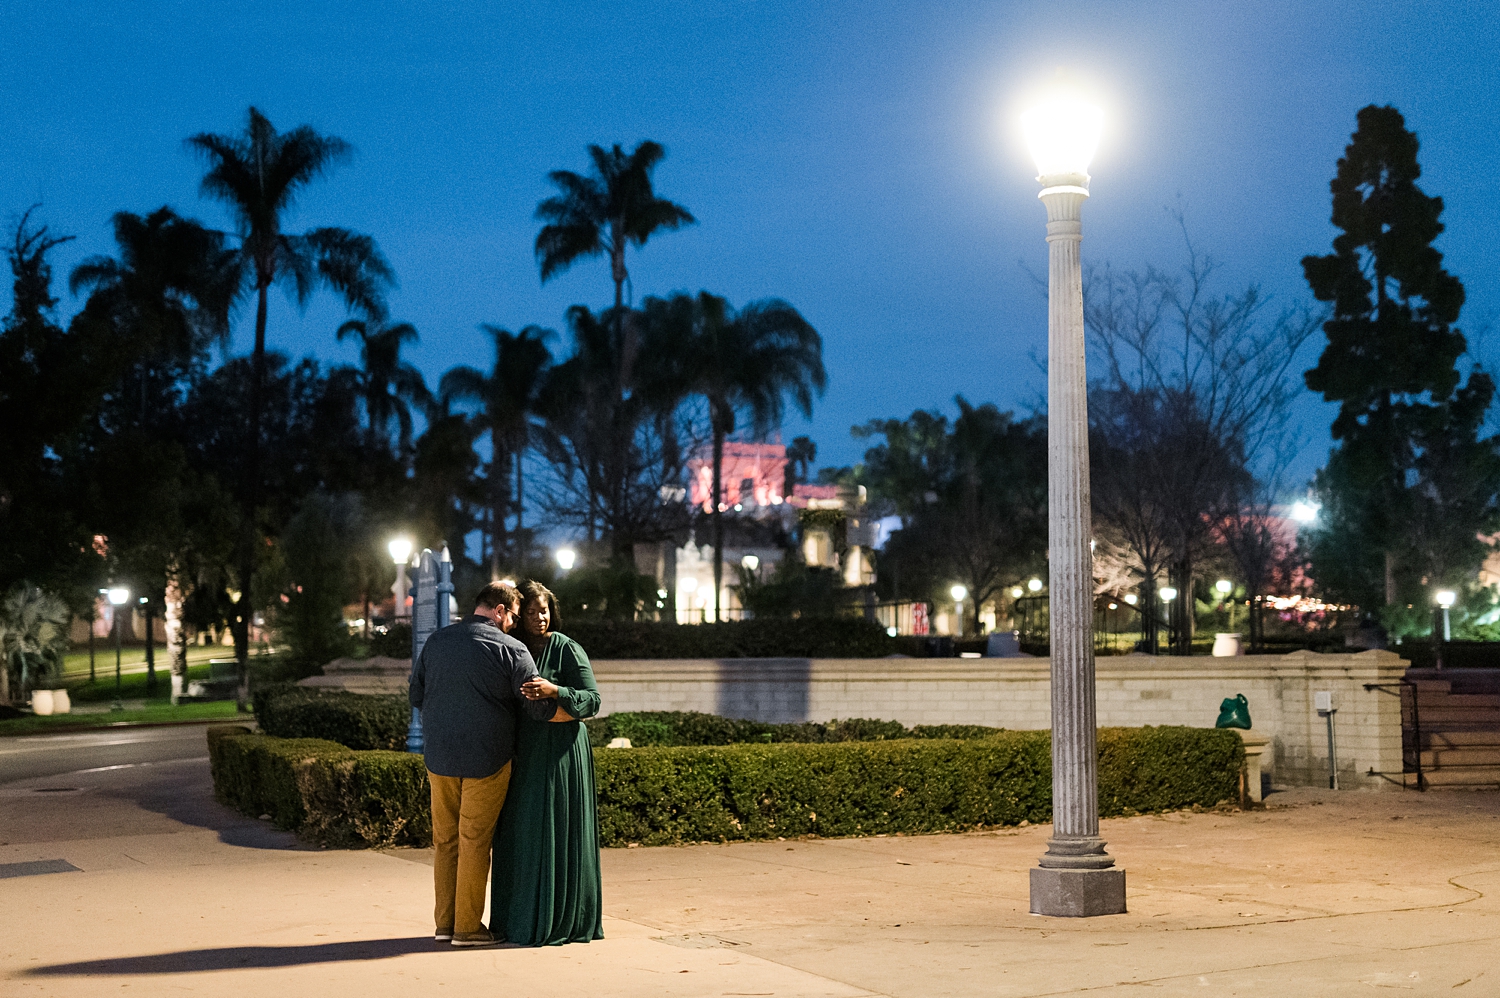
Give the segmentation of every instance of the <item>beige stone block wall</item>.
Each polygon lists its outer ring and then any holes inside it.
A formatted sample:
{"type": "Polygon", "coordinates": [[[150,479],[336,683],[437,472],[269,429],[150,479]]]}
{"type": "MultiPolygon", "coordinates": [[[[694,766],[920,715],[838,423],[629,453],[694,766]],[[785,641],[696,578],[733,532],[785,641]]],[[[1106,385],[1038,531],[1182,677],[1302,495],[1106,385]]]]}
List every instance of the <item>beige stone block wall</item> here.
{"type": "MultiPolygon", "coordinates": [[[[1371,651],[1358,654],[1259,656],[1229,658],[1124,656],[1099,658],[1096,664],[1097,716],[1101,726],[1179,725],[1212,727],[1223,699],[1245,693],[1256,730],[1272,739],[1263,766],[1276,784],[1325,785],[1328,769],[1326,722],[1315,713],[1314,692],[1333,692],[1341,787],[1399,786],[1401,765],[1400,699],[1390,693],[1364,689],[1365,684],[1397,684],[1407,664],[1391,652],[1371,651]],[[1388,773],[1396,782],[1368,773],[1388,773]]],[[[979,724],[1014,729],[1050,728],[1049,662],[1044,659],[900,659],[854,660],[759,659],[719,660],[594,661],[604,711],[689,710],[777,722],[859,717],[898,720],[907,725],[947,723],[979,724]]]]}

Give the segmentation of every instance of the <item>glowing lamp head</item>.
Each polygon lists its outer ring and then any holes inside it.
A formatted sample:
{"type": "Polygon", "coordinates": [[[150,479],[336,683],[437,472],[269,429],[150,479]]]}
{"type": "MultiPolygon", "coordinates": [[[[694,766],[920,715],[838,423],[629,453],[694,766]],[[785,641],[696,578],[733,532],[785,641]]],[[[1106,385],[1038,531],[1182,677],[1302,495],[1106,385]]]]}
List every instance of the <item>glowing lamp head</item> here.
{"type": "Polygon", "coordinates": [[[690,576],[680,579],[678,588],[683,592],[690,594],[696,591],[698,587],[698,581],[696,577],[690,576]]]}
{"type": "Polygon", "coordinates": [[[1299,501],[1293,504],[1291,511],[1292,519],[1302,523],[1311,523],[1317,519],[1318,507],[1308,502],[1299,501]]]}
{"type": "Polygon", "coordinates": [[[1169,602],[1173,600],[1177,597],[1178,593],[1177,589],[1173,587],[1162,587],[1159,591],[1161,599],[1165,602],[1169,602]]]}
{"type": "Polygon", "coordinates": [[[1089,180],[1088,169],[1097,148],[1103,125],[1103,112],[1096,106],[1071,94],[1057,94],[1044,99],[1022,114],[1021,122],[1027,144],[1038,170],[1038,180],[1046,187],[1071,186],[1087,190],[1089,180]]]}
{"type": "Polygon", "coordinates": [[[564,571],[570,571],[575,565],[577,556],[575,550],[565,547],[558,549],[555,553],[555,558],[560,568],[564,571]]]}
{"type": "Polygon", "coordinates": [[[1220,579],[1215,584],[1215,589],[1221,594],[1226,596],[1232,592],[1233,588],[1233,584],[1228,580],[1220,579]]]}
{"type": "Polygon", "coordinates": [[[107,596],[110,603],[115,606],[121,606],[128,602],[130,597],[129,590],[124,588],[112,588],[107,591],[107,596]]]}
{"type": "Polygon", "coordinates": [[[760,561],[757,555],[751,554],[745,554],[741,561],[743,568],[752,573],[758,569],[760,561]]]}
{"type": "Polygon", "coordinates": [[[395,565],[406,565],[409,559],[412,551],[412,542],[406,537],[395,537],[388,544],[388,552],[395,565]]]}
{"type": "Polygon", "coordinates": [[[1038,578],[1033,578],[1027,582],[1027,588],[1032,592],[1039,592],[1043,587],[1042,581],[1038,578]]]}
{"type": "Polygon", "coordinates": [[[1449,590],[1440,590],[1435,595],[1435,601],[1442,609],[1450,609],[1456,602],[1456,592],[1449,590]]]}
{"type": "Polygon", "coordinates": [[[1024,590],[1018,586],[1011,589],[1011,596],[1016,599],[1021,598],[1024,594],[1024,590]]]}
{"type": "Polygon", "coordinates": [[[953,599],[958,602],[962,601],[968,596],[968,591],[966,587],[962,585],[956,585],[951,588],[950,593],[953,599]]]}
{"type": "Polygon", "coordinates": [[[1123,597],[1125,602],[1129,605],[1133,606],[1137,604],[1138,600],[1137,594],[1129,593],[1123,597]]]}

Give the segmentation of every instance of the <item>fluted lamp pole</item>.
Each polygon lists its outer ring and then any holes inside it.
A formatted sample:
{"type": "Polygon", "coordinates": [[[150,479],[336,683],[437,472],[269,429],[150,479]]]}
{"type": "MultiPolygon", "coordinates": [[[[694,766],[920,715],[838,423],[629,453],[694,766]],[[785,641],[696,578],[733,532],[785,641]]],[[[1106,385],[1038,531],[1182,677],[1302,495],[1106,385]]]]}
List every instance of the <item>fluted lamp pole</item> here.
{"type": "Polygon", "coordinates": [[[1051,729],[1053,784],[1053,833],[1038,866],[1030,870],[1030,910],[1039,915],[1079,917],[1125,912],[1125,872],[1118,868],[1099,837],[1090,498],[1085,346],[1080,255],[1082,205],[1088,196],[1089,168],[1103,124],[1101,110],[1073,96],[1057,95],[1039,103],[1024,114],[1022,122],[1043,188],[1039,196],[1046,209],[1049,252],[1048,413],[1051,729]]]}

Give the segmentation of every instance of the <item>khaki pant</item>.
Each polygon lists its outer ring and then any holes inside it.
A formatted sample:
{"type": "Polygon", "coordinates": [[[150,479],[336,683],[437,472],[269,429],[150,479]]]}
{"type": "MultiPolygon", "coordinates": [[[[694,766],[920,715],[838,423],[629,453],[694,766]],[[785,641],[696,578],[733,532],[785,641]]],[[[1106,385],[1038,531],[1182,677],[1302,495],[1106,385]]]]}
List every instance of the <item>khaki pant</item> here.
{"type": "Polygon", "coordinates": [[[512,768],[509,762],[494,774],[481,778],[446,777],[429,772],[432,800],[432,824],[434,849],[435,929],[462,934],[480,932],[490,869],[490,854],[494,830],[507,793],[512,768]]]}

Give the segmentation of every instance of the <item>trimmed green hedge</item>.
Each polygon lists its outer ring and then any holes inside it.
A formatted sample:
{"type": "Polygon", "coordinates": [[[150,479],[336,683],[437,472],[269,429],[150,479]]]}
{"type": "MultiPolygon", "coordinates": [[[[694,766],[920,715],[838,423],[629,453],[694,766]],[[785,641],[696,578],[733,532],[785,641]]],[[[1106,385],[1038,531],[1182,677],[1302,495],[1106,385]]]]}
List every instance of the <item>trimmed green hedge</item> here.
{"type": "Polygon", "coordinates": [[[335,848],[365,847],[426,846],[431,844],[430,788],[421,756],[385,750],[355,751],[330,741],[315,739],[284,739],[251,733],[243,726],[211,727],[207,733],[216,798],[250,816],[269,814],[276,827],[295,832],[308,841],[335,848]]]}
{"type": "Polygon", "coordinates": [[[586,721],[593,746],[604,747],[612,738],[627,737],[634,747],[671,747],[777,743],[824,743],[854,741],[875,741],[909,738],[983,738],[999,733],[1002,729],[973,725],[920,725],[909,730],[899,722],[859,718],[825,722],[777,723],[731,718],[691,711],[661,711],[657,712],[620,712],[586,721]]]}
{"type": "Polygon", "coordinates": [[[398,695],[375,695],[301,687],[290,684],[272,684],[255,691],[252,704],[261,731],[276,737],[326,739],[351,749],[404,751],[410,722],[410,707],[406,697],[398,695]]]}
{"type": "MultiPolygon", "coordinates": [[[[759,839],[810,834],[825,836],[936,832],[1050,820],[1050,733],[1004,732],[973,740],[911,738],[829,744],[736,745],[595,751],[601,842],[606,846],[759,839]]],[[[429,789],[420,756],[385,751],[355,752],[330,742],[311,739],[289,740],[247,733],[243,728],[210,728],[209,747],[217,796],[248,814],[270,814],[277,825],[320,845],[343,846],[430,845],[429,789]]],[[[1099,813],[1110,816],[1216,804],[1236,797],[1244,747],[1236,732],[1213,728],[1100,729],[1099,738],[1099,813]]]]}
{"type": "Polygon", "coordinates": [[[803,618],[795,619],[757,619],[687,626],[651,621],[563,621],[558,629],[581,644],[592,659],[846,658],[879,658],[894,654],[913,654],[911,642],[889,637],[880,625],[862,618],[803,618]]]}

